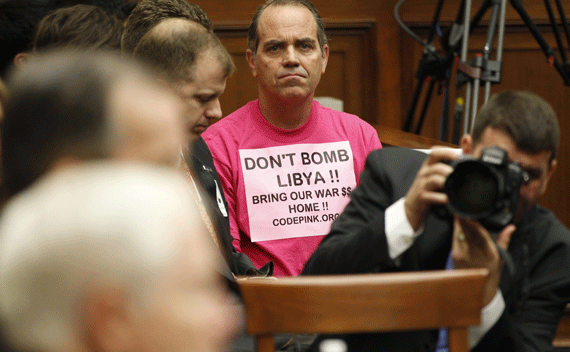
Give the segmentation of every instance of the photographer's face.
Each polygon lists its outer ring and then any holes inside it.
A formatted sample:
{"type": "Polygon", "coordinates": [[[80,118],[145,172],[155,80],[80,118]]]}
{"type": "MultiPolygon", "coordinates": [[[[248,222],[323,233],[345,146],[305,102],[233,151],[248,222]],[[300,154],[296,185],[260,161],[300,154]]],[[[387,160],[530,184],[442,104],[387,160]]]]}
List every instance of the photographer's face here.
{"type": "Polygon", "coordinates": [[[548,182],[553,173],[556,168],[556,160],[550,161],[551,152],[545,151],[533,154],[519,150],[512,138],[502,131],[488,127],[485,131],[480,141],[474,146],[471,136],[464,136],[461,142],[464,154],[470,154],[475,157],[478,158],[485,147],[492,146],[500,147],[506,151],[510,160],[519,163],[523,170],[529,174],[530,180],[521,186],[519,200],[515,217],[514,222],[517,223],[523,218],[525,212],[537,203],[546,190],[548,182]]]}

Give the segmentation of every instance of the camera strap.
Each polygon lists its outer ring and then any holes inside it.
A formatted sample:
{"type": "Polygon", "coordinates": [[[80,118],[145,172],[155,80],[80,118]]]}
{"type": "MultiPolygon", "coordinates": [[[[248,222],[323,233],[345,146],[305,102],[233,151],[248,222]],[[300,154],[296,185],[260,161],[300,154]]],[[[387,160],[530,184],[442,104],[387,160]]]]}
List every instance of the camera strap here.
{"type": "Polygon", "coordinates": [[[516,270],[514,261],[512,257],[509,252],[498,246],[497,247],[498,251],[500,255],[503,260],[505,265],[511,276],[512,277],[514,277],[515,271],[516,270]]]}

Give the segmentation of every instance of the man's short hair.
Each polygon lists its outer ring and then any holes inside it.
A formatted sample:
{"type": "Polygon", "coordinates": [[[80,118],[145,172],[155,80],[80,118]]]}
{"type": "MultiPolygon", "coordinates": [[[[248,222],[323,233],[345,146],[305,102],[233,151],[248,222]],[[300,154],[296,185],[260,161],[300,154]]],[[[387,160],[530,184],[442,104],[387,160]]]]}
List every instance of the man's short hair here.
{"type": "Polygon", "coordinates": [[[472,135],[475,144],[481,140],[484,132],[488,127],[502,131],[512,138],[519,150],[533,154],[545,151],[551,152],[551,160],[555,159],[558,151],[560,135],[559,126],[556,114],[548,102],[536,94],[525,91],[505,91],[493,95],[479,113],[474,124],[472,135]]]}
{"type": "Polygon", "coordinates": [[[45,16],[40,22],[34,40],[33,45],[34,51],[50,49],[67,46],[83,49],[107,49],[120,50],[120,44],[123,28],[123,24],[116,16],[110,15],[102,9],[96,6],[79,4],[71,7],[65,7],[54,11],[45,16]]]}
{"type": "Polygon", "coordinates": [[[229,76],[235,71],[235,65],[231,56],[215,34],[207,31],[200,25],[191,20],[174,18],[165,20],[150,29],[139,42],[134,51],[133,57],[141,60],[163,74],[168,81],[174,84],[194,80],[197,60],[200,55],[209,52],[213,53],[222,67],[225,78],[229,76]]]}
{"type": "Polygon", "coordinates": [[[74,6],[80,4],[91,5],[96,6],[106,11],[107,13],[116,17],[122,22],[127,19],[130,14],[136,5],[136,2],[132,2],[127,0],[48,0],[45,9],[46,13],[56,10],[56,9],[74,6]]]}
{"type": "Polygon", "coordinates": [[[44,8],[47,0],[1,0],[0,5],[0,77],[4,77],[9,68],[12,66],[14,58],[17,54],[31,50],[33,38],[38,24],[44,14],[44,8]]]}
{"type": "Polygon", "coordinates": [[[146,164],[97,162],[80,164],[50,174],[8,203],[3,213],[1,224],[0,267],[0,312],[6,337],[18,350],[51,352],[69,350],[74,343],[85,343],[82,322],[86,295],[102,284],[125,291],[125,299],[139,306],[152,305],[156,294],[156,280],[171,270],[177,247],[190,236],[192,243],[202,243],[192,237],[204,235],[200,231],[203,226],[199,211],[187,190],[187,180],[179,172],[146,164]]]}
{"type": "Polygon", "coordinates": [[[131,55],[141,38],[153,27],[164,19],[173,18],[185,18],[198,23],[203,26],[209,31],[213,31],[213,26],[207,14],[197,5],[184,0],[142,0],[134,9],[126,23],[122,39],[121,48],[124,54],[131,55]]]}
{"type": "Polygon", "coordinates": [[[110,53],[102,52],[78,52],[62,51],[34,55],[24,67],[14,71],[14,75],[7,81],[10,95],[6,106],[2,132],[2,178],[8,198],[27,187],[48,170],[53,162],[64,156],[70,156],[81,159],[107,158],[116,147],[118,136],[121,132],[112,117],[111,98],[119,85],[128,84],[142,85],[149,81],[147,72],[140,66],[110,53]]]}
{"type": "Polygon", "coordinates": [[[328,42],[325,30],[325,24],[314,5],[308,0],[267,0],[265,4],[261,5],[256,11],[248,30],[248,47],[253,53],[254,57],[255,57],[259,43],[259,31],[258,26],[259,22],[259,18],[264,10],[270,6],[301,6],[307,8],[312,13],[317,25],[317,35],[322,54],[324,55],[323,48],[328,42]]]}

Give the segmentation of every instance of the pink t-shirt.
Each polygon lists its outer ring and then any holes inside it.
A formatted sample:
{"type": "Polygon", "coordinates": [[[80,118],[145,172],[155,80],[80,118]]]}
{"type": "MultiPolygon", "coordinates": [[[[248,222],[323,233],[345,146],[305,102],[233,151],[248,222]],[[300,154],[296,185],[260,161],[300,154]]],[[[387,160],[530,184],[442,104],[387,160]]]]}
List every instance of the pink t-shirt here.
{"type": "Polygon", "coordinates": [[[329,230],[332,222],[348,203],[350,191],[359,183],[359,176],[364,167],[367,155],[373,150],[382,148],[376,130],[365,121],[356,116],[326,108],[314,100],[309,120],[302,126],[293,130],[282,130],[270,124],[262,115],[257,100],[251,102],[209,127],[202,135],[212,153],[215,165],[220,177],[229,208],[230,228],[236,250],[249,256],[256,266],[260,267],[272,260],[275,265],[274,276],[296,276],[301,272],[305,263],[329,230]]]}

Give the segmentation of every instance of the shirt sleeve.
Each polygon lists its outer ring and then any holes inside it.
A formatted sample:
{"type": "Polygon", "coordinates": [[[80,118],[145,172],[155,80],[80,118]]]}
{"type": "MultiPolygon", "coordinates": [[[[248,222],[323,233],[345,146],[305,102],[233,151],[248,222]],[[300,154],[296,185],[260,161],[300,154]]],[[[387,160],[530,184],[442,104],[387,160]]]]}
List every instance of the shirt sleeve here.
{"type": "Polygon", "coordinates": [[[389,254],[392,259],[395,260],[404,252],[411,247],[415,240],[423,231],[423,227],[422,225],[418,231],[414,231],[405,214],[404,203],[405,198],[401,198],[386,209],[385,214],[385,232],[387,240],[389,254]]]}
{"type": "Polygon", "coordinates": [[[478,326],[474,326],[469,328],[469,347],[472,348],[478,344],[483,337],[500,318],[505,308],[505,302],[502,294],[500,290],[498,290],[492,301],[486,306],[482,309],[481,314],[481,324],[478,326]]]}

